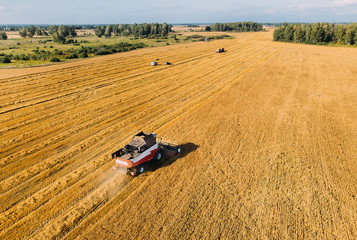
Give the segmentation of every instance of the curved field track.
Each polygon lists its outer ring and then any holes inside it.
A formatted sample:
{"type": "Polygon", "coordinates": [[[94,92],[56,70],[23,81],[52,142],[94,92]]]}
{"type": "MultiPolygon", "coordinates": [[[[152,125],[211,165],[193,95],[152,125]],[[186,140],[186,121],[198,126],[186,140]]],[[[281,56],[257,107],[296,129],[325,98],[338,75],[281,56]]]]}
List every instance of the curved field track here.
{"type": "Polygon", "coordinates": [[[271,42],[271,32],[261,33],[237,34],[237,39],[195,43],[142,50],[42,68],[0,71],[0,239],[75,239],[200,239],[264,238],[357,239],[357,129],[357,66],[357,49],[310,46],[271,42]],[[141,130],[157,132],[164,140],[180,144],[184,152],[136,178],[125,176],[113,170],[110,155],[141,130]],[[216,54],[215,48],[224,47],[228,52],[216,54]],[[157,60],[160,65],[152,67],[149,62],[157,60]],[[170,61],[174,65],[164,66],[164,61],[170,61]]]}

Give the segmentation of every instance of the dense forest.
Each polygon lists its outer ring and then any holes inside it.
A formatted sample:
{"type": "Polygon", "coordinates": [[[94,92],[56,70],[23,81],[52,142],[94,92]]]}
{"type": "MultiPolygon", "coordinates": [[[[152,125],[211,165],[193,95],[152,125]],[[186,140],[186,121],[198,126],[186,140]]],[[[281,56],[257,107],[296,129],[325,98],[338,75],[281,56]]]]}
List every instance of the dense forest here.
{"type": "Polygon", "coordinates": [[[262,24],[257,23],[253,22],[236,22],[232,23],[215,23],[212,27],[208,26],[207,26],[205,30],[208,31],[213,31],[232,32],[252,32],[261,31],[264,29],[263,28],[262,24]]]}
{"type": "Polygon", "coordinates": [[[166,23],[161,24],[157,23],[144,23],[142,24],[127,24],[111,25],[107,25],[97,26],[95,30],[95,34],[99,37],[106,36],[104,37],[119,36],[131,36],[143,38],[148,38],[158,36],[167,36],[170,31],[171,33],[171,25],[170,25],[166,23]]]}
{"type": "Polygon", "coordinates": [[[313,44],[322,45],[328,44],[349,45],[353,45],[357,43],[357,23],[349,24],[345,25],[341,24],[319,23],[303,24],[289,24],[285,23],[281,26],[276,28],[273,35],[274,41],[294,42],[301,43],[313,44]]]}

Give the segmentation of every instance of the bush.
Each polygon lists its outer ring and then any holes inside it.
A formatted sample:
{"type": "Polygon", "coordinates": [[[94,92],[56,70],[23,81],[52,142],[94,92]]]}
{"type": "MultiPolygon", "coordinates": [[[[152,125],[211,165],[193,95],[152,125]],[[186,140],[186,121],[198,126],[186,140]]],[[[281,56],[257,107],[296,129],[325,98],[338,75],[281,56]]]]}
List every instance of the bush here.
{"type": "Polygon", "coordinates": [[[63,55],[63,54],[62,50],[59,50],[59,52],[56,48],[53,53],[53,54],[58,55],[63,55]]]}
{"type": "Polygon", "coordinates": [[[0,40],[6,40],[8,37],[6,33],[7,32],[0,32],[0,40]]]}
{"type": "Polygon", "coordinates": [[[88,56],[89,55],[85,52],[83,52],[79,54],[79,58],[87,58],[88,56]]]}
{"type": "Polygon", "coordinates": [[[106,50],[97,50],[99,51],[95,52],[95,55],[107,55],[112,53],[106,50]]]}
{"type": "Polygon", "coordinates": [[[78,58],[78,55],[74,53],[71,53],[68,58],[69,59],[73,59],[78,58]]]}
{"type": "Polygon", "coordinates": [[[137,48],[142,48],[147,47],[147,45],[141,42],[140,43],[136,43],[133,45],[137,48]]]}
{"type": "Polygon", "coordinates": [[[19,60],[27,61],[30,60],[30,57],[26,55],[22,54],[19,56],[19,60]]]}
{"type": "Polygon", "coordinates": [[[56,57],[52,57],[50,60],[50,62],[61,62],[59,58],[56,57]]]}
{"type": "Polygon", "coordinates": [[[11,63],[11,59],[10,61],[9,57],[5,56],[5,57],[0,58],[0,63],[11,63]]]}

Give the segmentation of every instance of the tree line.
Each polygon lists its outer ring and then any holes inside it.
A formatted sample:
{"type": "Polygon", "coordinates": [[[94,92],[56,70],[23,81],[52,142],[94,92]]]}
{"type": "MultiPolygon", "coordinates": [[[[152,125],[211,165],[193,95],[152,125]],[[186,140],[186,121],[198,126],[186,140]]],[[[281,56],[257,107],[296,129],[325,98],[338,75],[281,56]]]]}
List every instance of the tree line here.
{"type": "Polygon", "coordinates": [[[187,27],[200,27],[200,25],[198,24],[188,24],[187,27]]]}
{"type": "Polygon", "coordinates": [[[216,23],[212,26],[207,26],[205,27],[205,31],[213,31],[232,32],[252,32],[261,31],[264,29],[263,28],[262,24],[257,23],[248,21],[250,22],[243,22],[223,23],[216,23]]]}
{"type": "Polygon", "coordinates": [[[106,36],[104,37],[119,36],[132,36],[142,38],[147,38],[159,36],[163,37],[168,35],[172,31],[171,28],[172,26],[166,23],[161,24],[157,23],[148,23],[138,24],[125,24],[111,25],[107,25],[97,26],[95,29],[95,34],[99,37],[106,36]]]}
{"type": "Polygon", "coordinates": [[[323,45],[328,44],[348,45],[352,45],[357,44],[357,23],[349,24],[345,25],[341,24],[322,23],[300,24],[289,24],[285,23],[281,26],[277,27],[274,31],[273,37],[274,41],[292,42],[323,45]]]}
{"type": "MultiPolygon", "coordinates": [[[[31,25],[27,27],[17,27],[10,30],[17,29],[15,30],[19,31],[19,35],[23,38],[27,38],[25,37],[31,38],[35,35],[41,36],[45,36],[54,35],[57,33],[59,37],[66,37],[70,36],[73,37],[77,36],[77,34],[75,30],[78,29],[78,25],[77,27],[73,25],[68,26],[66,25],[62,25],[58,26],[56,25],[44,26],[46,27],[39,26],[35,27],[34,25],[31,25]]],[[[5,30],[4,32],[1,32],[0,36],[1,40],[5,40],[7,37],[5,30]]],[[[10,28],[4,28],[5,29],[3,30],[8,29],[10,28]]]]}
{"type": "Polygon", "coordinates": [[[37,60],[55,62],[59,62],[67,59],[86,58],[90,56],[111,54],[121,52],[125,52],[137,49],[142,48],[148,47],[149,46],[141,42],[136,43],[120,42],[110,45],[88,46],[82,46],[76,49],[72,48],[65,50],[61,50],[55,49],[51,52],[52,51],[41,50],[38,48],[32,51],[32,53],[13,55],[15,54],[6,54],[0,53],[0,63],[11,63],[11,60],[22,61],[37,60]]]}
{"type": "MultiPolygon", "coordinates": [[[[0,25],[0,31],[18,31],[22,28],[27,28],[31,25],[0,25]]],[[[83,29],[95,29],[96,27],[96,25],[74,25],[74,27],[76,30],[83,29]]],[[[32,25],[33,26],[37,28],[39,28],[43,29],[47,31],[47,29],[54,25],[32,25]]]]}
{"type": "Polygon", "coordinates": [[[54,37],[54,41],[57,42],[62,42],[63,38],[70,36],[73,37],[77,36],[74,25],[69,26],[67,25],[59,25],[61,26],[53,25],[49,26],[45,28],[41,27],[36,27],[32,25],[31,26],[22,28],[19,29],[19,35],[24,38],[27,37],[31,38],[35,35],[44,36],[52,35],[54,37]]]}
{"type": "MultiPolygon", "coordinates": [[[[86,29],[95,29],[95,34],[99,37],[106,36],[104,37],[119,36],[133,36],[137,38],[166,37],[171,31],[172,26],[166,23],[161,24],[157,23],[149,23],[138,24],[133,24],[104,25],[88,25],[86,29]]],[[[66,25],[61,25],[37,26],[31,25],[26,27],[11,27],[19,31],[19,35],[23,38],[31,38],[35,35],[43,36],[47,36],[51,35],[53,37],[53,41],[57,43],[72,43],[71,39],[67,41],[67,37],[77,37],[76,29],[83,29],[84,26],[66,25]]],[[[6,32],[0,32],[0,40],[6,40],[7,38],[6,32]]]]}
{"type": "Polygon", "coordinates": [[[35,26],[31,25],[32,26],[20,28],[19,30],[19,34],[22,38],[26,38],[27,37],[32,38],[35,34],[39,35],[43,35],[48,36],[48,34],[46,30],[40,27],[38,27],[36,28],[35,26]]]}

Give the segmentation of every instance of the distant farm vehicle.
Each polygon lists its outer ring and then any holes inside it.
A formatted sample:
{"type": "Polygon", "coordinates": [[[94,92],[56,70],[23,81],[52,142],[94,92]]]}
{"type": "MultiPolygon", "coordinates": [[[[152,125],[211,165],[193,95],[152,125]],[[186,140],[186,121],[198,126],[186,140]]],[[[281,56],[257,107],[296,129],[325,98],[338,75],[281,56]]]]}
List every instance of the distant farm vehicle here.
{"type": "Polygon", "coordinates": [[[218,48],[220,49],[216,49],[216,53],[223,53],[225,51],[224,48],[218,48]]]}
{"type": "Polygon", "coordinates": [[[181,151],[180,146],[160,141],[156,141],[156,133],[140,132],[133,137],[130,143],[121,148],[112,154],[112,158],[115,160],[115,169],[124,169],[127,174],[134,176],[140,175],[142,173],[147,169],[148,162],[153,161],[160,161],[163,156],[173,157],[174,156],[181,151]]]}
{"type": "Polygon", "coordinates": [[[171,65],[171,63],[169,62],[165,62],[165,65],[171,65]]]}
{"type": "Polygon", "coordinates": [[[155,61],[153,62],[151,62],[151,66],[156,66],[157,64],[157,62],[155,61]]]}

